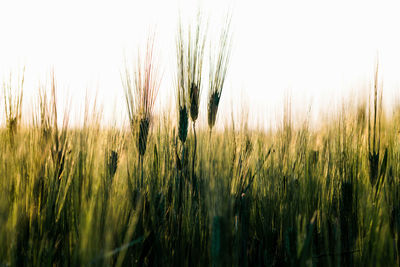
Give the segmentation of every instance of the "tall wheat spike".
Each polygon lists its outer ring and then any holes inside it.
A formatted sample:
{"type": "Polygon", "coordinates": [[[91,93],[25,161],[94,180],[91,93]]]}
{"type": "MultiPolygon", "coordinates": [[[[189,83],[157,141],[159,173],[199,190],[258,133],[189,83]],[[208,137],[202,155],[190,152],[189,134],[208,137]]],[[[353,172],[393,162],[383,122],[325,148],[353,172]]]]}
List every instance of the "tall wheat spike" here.
{"type": "Polygon", "coordinates": [[[374,96],[373,101],[373,110],[371,114],[371,101],[369,101],[369,107],[368,130],[368,153],[370,182],[372,187],[375,187],[375,196],[379,190],[385,175],[387,163],[387,148],[384,154],[382,160],[379,159],[382,157],[381,152],[381,134],[382,112],[382,87],[379,93],[378,74],[379,62],[377,62],[375,71],[374,76],[374,81],[373,92],[374,96]],[[372,114],[372,126],[371,123],[371,116],[372,114]]]}
{"type": "Polygon", "coordinates": [[[187,136],[188,128],[188,102],[186,96],[185,88],[187,88],[187,81],[188,77],[187,72],[187,67],[185,59],[185,53],[183,36],[182,29],[181,25],[179,25],[177,37],[176,42],[177,60],[177,64],[178,70],[177,69],[176,90],[177,103],[178,121],[178,136],[182,144],[184,144],[186,140],[187,136]]]}
{"type": "Polygon", "coordinates": [[[23,68],[22,75],[21,77],[18,77],[18,82],[17,87],[13,90],[12,80],[13,82],[12,75],[10,72],[9,83],[3,82],[4,98],[4,104],[7,128],[9,133],[11,145],[13,143],[14,137],[16,133],[19,126],[22,115],[22,108],[23,92],[25,72],[25,68],[23,68]],[[17,92],[12,92],[15,90],[17,92]]]}
{"type": "Polygon", "coordinates": [[[215,124],[219,103],[224,85],[227,72],[232,47],[231,42],[230,26],[231,24],[231,17],[227,16],[224,27],[222,29],[220,36],[219,44],[217,50],[217,55],[210,55],[210,64],[209,81],[208,104],[208,122],[210,133],[215,124]]]}
{"type": "MultiPolygon", "coordinates": [[[[183,93],[182,97],[178,92],[178,97],[182,99],[185,98],[188,106],[190,118],[192,122],[194,139],[194,145],[192,163],[192,176],[194,188],[196,186],[196,181],[194,173],[196,157],[197,142],[196,129],[196,122],[199,112],[200,98],[202,86],[202,79],[203,63],[206,38],[206,28],[203,22],[202,11],[198,11],[195,25],[190,25],[185,32],[180,17],[177,42],[178,58],[178,72],[181,77],[180,81],[177,82],[184,86],[180,89],[183,93]]],[[[179,111],[179,116],[182,117],[181,123],[182,123],[182,140],[185,135],[184,127],[185,127],[186,106],[178,104],[180,108],[179,111]]]]}
{"type": "Polygon", "coordinates": [[[139,153],[139,160],[142,171],[142,175],[141,184],[143,184],[143,157],[146,151],[147,142],[153,109],[160,85],[161,81],[161,77],[158,66],[155,62],[154,53],[155,35],[154,33],[149,36],[147,41],[145,57],[142,59],[139,52],[135,67],[132,74],[126,66],[125,71],[125,77],[122,79],[125,92],[125,97],[132,135],[137,139],[137,145],[139,153]]]}

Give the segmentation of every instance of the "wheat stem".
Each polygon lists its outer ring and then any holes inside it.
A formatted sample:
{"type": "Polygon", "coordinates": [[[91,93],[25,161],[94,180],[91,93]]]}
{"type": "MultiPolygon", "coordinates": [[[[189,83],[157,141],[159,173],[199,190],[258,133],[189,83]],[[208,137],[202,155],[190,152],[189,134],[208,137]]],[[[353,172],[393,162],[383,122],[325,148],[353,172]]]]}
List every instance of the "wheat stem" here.
{"type": "Polygon", "coordinates": [[[192,174],[193,190],[195,190],[197,186],[197,183],[195,175],[195,163],[196,159],[197,143],[196,127],[196,123],[197,122],[193,121],[193,125],[194,141],[194,148],[192,162],[192,174]]]}

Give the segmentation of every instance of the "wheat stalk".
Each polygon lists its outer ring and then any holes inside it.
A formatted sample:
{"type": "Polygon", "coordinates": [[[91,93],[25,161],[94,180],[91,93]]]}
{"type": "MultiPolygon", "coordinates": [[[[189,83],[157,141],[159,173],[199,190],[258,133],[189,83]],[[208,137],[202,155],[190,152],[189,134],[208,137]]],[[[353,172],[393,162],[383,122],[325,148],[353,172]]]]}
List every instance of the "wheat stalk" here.
{"type": "Polygon", "coordinates": [[[125,71],[125,79],[123,79],[123,85],[125,92],[125,96],[127,107],[132,135],[137,137],[137,145],[139,153],[139,160],[142,172],[141,184],[143,184],[143,157],[146,151],[147,142],[152,115],[155,102],[161,82],[161,77],[158,66],[154,61],[154,54],[155,34],[153,33],[148,38],[146,47],[146,51],[144,59],[140,58],[140,52],[132,74],[126,66],[125,71]]]}
{"type": "Polygon", "coordinates": [[[221,32],[220,37],[219,44],[217,49],[218,53],[216,56],[210,55],[210,62],[209,83],[208,106],[208,124],[211,131],[215,124],[219,103],[224,85],[227,72],[232,47],[231,42],[230,26],[231,24],[231,16],[227,16],[224,26],[221,32]]]}
{"type": "Polygon", "coordinates": [[[128,68],[125,68],[125,76],[123,80],[123,86],[125,90],[125,97],[131,129],[132,133],[135,135],[137,129],[138,131],[137,141],[140,155],[143,156],[146,150],[146,144],[154,106],[155,102],[161,82],[161,78],[158,67],[154,61],[154,49],[155,37],[153,33],[147,40],[146,52],[144,60],[138,55],[137,61],[133,72],[132,74],[128,68]]]}
{"type": "Polygon", "coordinates": [[[12,80],[12,75],[10,72],[9,83],[3,82],[4,98],[4,104],[6,119],[6,123],[10,138],[10,143],[13,144],[14,137],[18,129],[22,115],[22,108],[23,92],[24,80],[25,68],[23,68],[22,75],[21,77],[18,77],[18,82],[15,94],[13,91],[12,84],[13,78],[12,80]]]}
{"type": "Polygon", "coordinates": [[[178,108],[180,131],[178,130],[180,140],[183,141],[186,139],[187,127],[186,119],[188,112],[192,121],[194,140],[194,145],[192,163],[192,170],[193,188],[196,188],[196,180],[194,175],[194,171],[197,145],[197,140],[195,123],[198,117],[201,91],[202,87],[202,79],[203,63],[206,38],[206,28],[204,25],[201,11],[198,11],[197,18],[195,26],[190,25],[185,33],[180,17],[178,32],[177,45],[178,67],[178,77],[177,81],[178,85],[178,108]]]}
{"type": "Polygon", "coordinates": [[[176,43],[177,59],[177,67],[178,67],[176,83],[176,87],[178,119],[178,136],[182,144],[184,144],[186,140],[187,136],[188,128],[188,111],[187,107],[188,105],[186,97],[186,92],[185,92],[187,77],[187,68],[185,60],[185,53],[183,35],[182,28],[180,24],[178,32],[176,43]]]}

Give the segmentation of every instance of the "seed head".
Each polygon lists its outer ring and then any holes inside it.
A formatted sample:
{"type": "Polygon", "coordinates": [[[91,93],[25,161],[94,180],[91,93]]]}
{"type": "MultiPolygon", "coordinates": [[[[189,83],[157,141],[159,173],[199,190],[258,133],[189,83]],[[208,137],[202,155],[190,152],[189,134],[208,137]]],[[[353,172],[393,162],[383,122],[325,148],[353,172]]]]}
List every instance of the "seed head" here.
{"type": "Polygon", "coordinates": [[[115,174],[117,169],[118,161],[118,152],[117,152],[113,150],[109,153],[109,155],[107,163],[107,167],[110,177],[114,177],[115,174]]]}
{"type": "Polygon", "coordinates": [[[187,139],[188,125],[188,113],[186,107],[187,106],[183,106],[179,108],[179,121],[178,132],[179,138],[182,143],[185,143],[186,137],[187,139]]]}
{"type": "Polygon", "coordinates": [[[208,125],[211,130],[215,124],[218,107],[220,99],[224,85],[228,67],[230,56],[231,50],[230,25],[230,17],[228,14],[224,27],[221,32],[219,45],[216,49],[217,53],[211,57],[210,64],[209,80],[208,109],[208,125]]]}
{"type": "Polygon", "coordinates": [[[199,106],[199,91],[198,86],[194,83],[192,83],[190,89],[190,115],[193,122],[197,120],[198,116],[199,106]]]}
{"type": "Polygon", "coordinates": [[[212,129],[215,124],[218,107],[220,99],[220,95],[218,91],[213,91],[215,92],[212,92],[209,98],[208,107],[208,124],[210,129],[212,129]]]}
{"type": "Polygon", "coordinates": [[[145,154],[147,141],[149,129],[150,121],[151,120],[147,117],[145,117],[140,120],[139,126],[138,145],[140,155],[142,156],[145,154]]]}
{"type": "Polygon", "coordinates": [[[148,40],[146,50],[145,56],[143,60],[138,55],[137,63],[133,72],[130,72],[128,68],[126,68],[126,74],[123,80],[123,84],[125,91],[125,95],[128,112],[132,134],[135,136],[137,134],[137,140],[139,153],[142,157],[145,154],[150,124],[154,106],[161,80],[161,77],[159,73],[158,67],[154,59],[154,50],[155,36],[151,35],[148,40]]]}

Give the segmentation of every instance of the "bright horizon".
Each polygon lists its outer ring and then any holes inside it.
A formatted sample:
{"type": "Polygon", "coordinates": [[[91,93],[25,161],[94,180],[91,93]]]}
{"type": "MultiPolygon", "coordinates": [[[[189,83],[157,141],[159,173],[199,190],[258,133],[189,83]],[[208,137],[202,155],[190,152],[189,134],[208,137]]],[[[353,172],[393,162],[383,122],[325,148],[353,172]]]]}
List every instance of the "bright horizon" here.
{"type": "MultiPolygon", "coordinates": [[[[289,93],[292,97],[294,113],[305,113],[311,104],[313,114],[336,109],[342,102],[372,82],[376,59],[379,58],[379,69],[383,83],[384,97],[388,107],[398,99],[400,84],[400,47],[398,5],[395,1],[337,1],[330,3],[319,1],[219,1],[203,0],[202,5],[203,14],[210,18],[210,30],[219,32],[228,6],[232,8],[233,51],[217,120],[224,124],[230,118],[231,110],[240,113],[240,106],[245,105],[253,124],[261,121],[266,129],[277,120],[282,112],[285,95],[289,93]]],[[[50,70],[54,69],[58,85],[59,102],[64,103],[68,95],[73,103],[72,109],[78,115],[72,115],[73,120],[80,120],[86,92],[93,99],[97,93],[99,102],[103,108],[103,117],[107,124],[114,118],[121,120],[127,118],[120,73],[123,69],[125,60],[133,60],[139,46],[144,42],[150,29],[155,27],[158,32],[156,45],[160,53],[160,64],[164,72],[162,83],[156,104],[157,108],[171,106],[171,112],[175,112],[174,100],[175,42],[179,9],[185,18],[196,11],[198,1],[169,1],[154,0],[143,3],[139,1],[1,1],[0,6],[0,76],[1,82],[8,78],[10,71],[15,75],[25,66],[24,113],[31,111],[39,83],[48,83],[50,70]]],[[[205,122],[207,88],[204,88],[202,98],[203,105],[199,119],[205,122]]],[[[3,92],[1,94],[0,110],[4,110],[3,92]]],[[[216,42],[216,37],[211,32],[209,40],[216,42]]]]}

